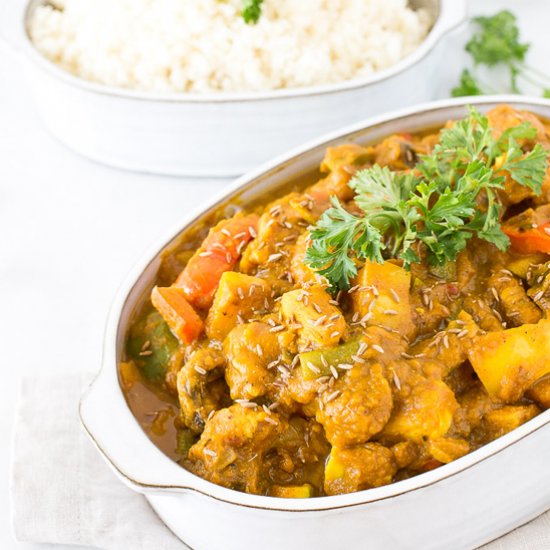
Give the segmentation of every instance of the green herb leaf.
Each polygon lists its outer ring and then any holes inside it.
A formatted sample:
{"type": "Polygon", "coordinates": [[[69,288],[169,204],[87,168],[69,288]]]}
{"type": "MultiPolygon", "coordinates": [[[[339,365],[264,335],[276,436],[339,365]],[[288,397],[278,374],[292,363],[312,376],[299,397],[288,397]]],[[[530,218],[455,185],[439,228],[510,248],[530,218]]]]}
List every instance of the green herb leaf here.
{"type": "Polygon", "coordinates": [[[550,99],[550,88],[545,88],[543,91],[543,97],[549,99],[550,99]]]}
{"type": "Polygon", "coordinates": [[[464,69],[461,74],[459,85],[451,90],[451,95],[454,97],[483,95],[485,93],[478,84],[472,74],[468,69],[464,69]]]}
{"type": "Polygon", "coordinates": [[[348,288],[350,279],[356,276],[357,268],[354,259],[363,260],[370,258],[379,262],[383,261],[381,252],[384,248],[382,241],[382,234],[365,219],[358,217],[345,210],[335,197],[331,197],[332,207],[325,211],[311,233],[312,244],[307,251],[305,261],[310,266],[328,279],[334,289],[348,288]]]}
{"type": "Polygon", "coordinates": [[[483,64],[489,66],[494,66],[500,63],[512,64],[516,62],[523,62],[530,45],[519,43],[519,30],[517,26],[516,18],[511,12],[504,10],[491,17],[477,17],[472,20],[480,27],[480,32],[472,37],[466,46],[466,50],[471,54],[476,64],[483,64]]]}
{"type": "Polygon", "coordinates": [[[244,0],[243,10],[242,10],[241,14],[246,24],[256,24],[261,16],[262,8],[262,4],[264,0],[244,0]]]}
{"type": "Polygon", "coordinates": [[[505,163],[502,165],[502,169],[507,171],[512,179],[518,183],[532,189],[537,195],[541,193],[542,189],[542,183],[546,174],[548,153],[540,144],[536,144],[532,151],[526,154],[519,147],[513,138],[511,138],[509,150],[507,154],[505,163]]]}
{"type": "Polygon", "coordinates": [[[503,208],[498,194],[504,187],[504,179],[498,171],[507,171],[513,180],[539,194],[546,173],[548,153],[538,144],[526,154],[518,144],[518,140],[530,140],[536,136],[536,130],[528,122],[507,130],[495,140],[487,118],[474,108],[470,108],[468,117],[441,131],[439,144],[435,146],[431,154],[423,156],[413,170],[406,172],[392,172],[386,167],[374,166],[356,173],[348,184],[356,193],[355,202],[362,215],[352,214],[332,196],[332,207],[323,214],[311,233],[312,243],[306,254],[305,262],[326,277],[334,290],[348,288],[363,260],[382,262],[384,257],[401,258],[406,268],[424,256],[431,265],[439,265],[455,260],[473,236],[488,241],[501,250],[506,250],[510,242],[499,226],[503,208]]]}

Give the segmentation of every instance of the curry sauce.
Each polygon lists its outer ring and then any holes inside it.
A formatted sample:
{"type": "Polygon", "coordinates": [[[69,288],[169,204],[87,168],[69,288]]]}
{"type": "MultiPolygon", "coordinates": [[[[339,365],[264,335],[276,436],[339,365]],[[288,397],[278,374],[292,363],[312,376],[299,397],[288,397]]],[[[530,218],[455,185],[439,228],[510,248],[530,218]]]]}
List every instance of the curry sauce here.
{"type": "MultiPolygon", "coordinates": [[[[453,461],[525,423],[550,406],[550,214],[550,176],[545,177],[540,194],[521,187],[504,175],[502,222],[513,246],[506,251],[474,236],[455,260],[437,266],[424,260],[405,267],[398,258],[358,262],[356,276],[347,289],[331,292],[327,280],[304,261],[311,242],[311,229],[335,197],[352,213],[356,207],[349,181],[360,169],[376,165],[404,173],[413,170],[418,157],[431,151],[440,139],[439,131],[417,134],[395,134],[372,146],[348,144],[328,149],[317,182],[307,182],[285,194],[205,226],[165,257],[150,299],[136,316],[127,334],[126,356],[119,368],[121,384],[132,411],[153,442],[183,467],[213,483],[254,494],[298,498],[349,493],[402,480],[453,461]]],[[[520,143],[525,152],[538,143],[550,151],[550,128],[533,114],[501,106],[487,113],[494,134],[528,121],[537,135],[520,143]]]]}

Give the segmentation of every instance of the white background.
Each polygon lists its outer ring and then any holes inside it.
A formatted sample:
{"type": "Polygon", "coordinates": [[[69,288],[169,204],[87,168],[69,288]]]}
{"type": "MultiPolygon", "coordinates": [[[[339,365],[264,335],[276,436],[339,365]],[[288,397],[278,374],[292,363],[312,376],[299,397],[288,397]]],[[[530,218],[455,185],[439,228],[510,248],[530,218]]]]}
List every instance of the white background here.
{"type": "MultiPolygon", "coordinates": [[[[4,43],[0,43],[0,549],[45,548],[14,542],[11,533],[9,519],[9,455],[17,381],[20,374],[97,370],[99,365],[103,326],[109,304],[125,274],[146,248],[157,239],[189,209],[199,204],[227,183],[223,180],[169,178],[116,171],[90,162],[70,152],[48,135],[35,114],[21,70],[23,59],[4,43]]],[[[473,0],[471,8],[474,12],[491,14],[501,7],[510,7],[519,16],[523,38],[531,42],[530,63],[550,73],[550,44],[549,40],[550,0],[473,0]]],[[[463,27],[442,45],[449,53],[437,86],[439,97],[445,97],[457,79],[466,59],[460,51],[469,32],[463,27]]],[[[0,0],[0,24],[7,4],[22,0],[0,0]]],[[[75,414],[60,409],[59,414],[75,414]]]]}

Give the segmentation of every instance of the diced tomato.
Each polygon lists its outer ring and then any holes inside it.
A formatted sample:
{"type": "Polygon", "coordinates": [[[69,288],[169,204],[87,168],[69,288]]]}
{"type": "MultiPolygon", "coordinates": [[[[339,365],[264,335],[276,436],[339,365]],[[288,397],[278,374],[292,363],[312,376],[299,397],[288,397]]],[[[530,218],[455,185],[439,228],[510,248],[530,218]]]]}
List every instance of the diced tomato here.
{"type": "Polygon", "coordinates": [[[176,337],[184,344],[189,344],[198,338],[203,331],[204,325],[202,320],[185,298],[183,289],[174,287],[154,287],[151,296],[151,300],[154,307],[158,310],[176,337]]]}
{"type": "Polygon", "coordinates": [[[518,252],[523,254],[544,253],[550,254],[550,205],[545,205],[534,210],[530,208],[505,222],[502,227],[503,232],[509,237],[513,248],[518,252]]]}
{"type": "Polygon", "coordinates": [[[212,228],[200,247],[190,260],[175,282],[173,286],[183,289],[186,299],[194,306],[200,309],[207,309],[211,305],[222,274],[234,268],[240,257],[244,247],[253,237],[257,229],[258,215],[253,214],[246,216],[238,215],[228,220],[224,220],[212,228]]]}

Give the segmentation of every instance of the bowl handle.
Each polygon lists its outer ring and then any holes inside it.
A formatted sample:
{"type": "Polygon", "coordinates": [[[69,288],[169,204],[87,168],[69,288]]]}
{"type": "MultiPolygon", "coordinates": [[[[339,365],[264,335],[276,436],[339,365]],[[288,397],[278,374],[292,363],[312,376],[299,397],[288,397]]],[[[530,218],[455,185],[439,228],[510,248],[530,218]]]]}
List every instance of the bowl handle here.
{"type": "Polygon", "coordinates": [[[122,481],[131,488],[142,493],[154,493],[160,491],[173,490],[179,492],[197,489],[196,485],[203,481],[180,466],[159,450],[149,439],[132,414],[122,394],[117,377],[116,368],[108,368],[105,364],[103,369],[83,394],[80,402],[79,411],[81,422],[86,432],[103,457],[122,481]]]}
{"type": "Polygon", "coordinates": [[[432,34],[434,43],[439,41],[444,36],[458,27],[467,20],[468,8],[468,4],[467,0],[441,0],[441,10],[432,34]]]}
{"type": "Polygon", "coordinates": [[[16,51],[20,50],[24,43],[24,37],[26,32],[25,23],[28,4],[28,0],[10,0],[4,2],[0,8],[0,39],[3,40],[16,51]]]}

